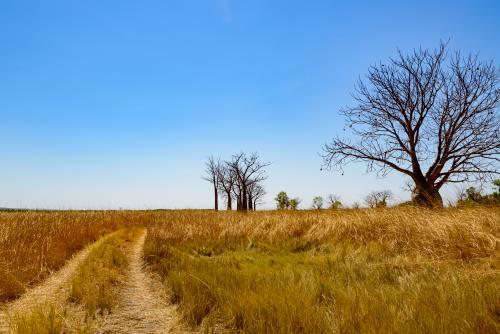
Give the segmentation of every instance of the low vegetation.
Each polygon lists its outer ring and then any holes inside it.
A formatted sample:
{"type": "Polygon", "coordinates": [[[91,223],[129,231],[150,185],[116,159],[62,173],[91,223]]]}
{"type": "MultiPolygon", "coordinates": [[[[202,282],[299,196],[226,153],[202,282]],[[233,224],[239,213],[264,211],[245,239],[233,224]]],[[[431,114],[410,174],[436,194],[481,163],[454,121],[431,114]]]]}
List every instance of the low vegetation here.
{"type": "Polygon", "coordinates": [[[249,333],[277,333],[390,332],[497,333],[500,329],[500,263],[499,259],[500,209],[451,209],[434,211],[410,208],[397,209],[288,211],[257,213],[168,212],[155,218],[155,223],[150,227],[145,247],[145,257],[153,269],[163,278],[172,302],[178,303],[184,320],[193,326],[201,325],[209,332],[216,328],[249,333]]]}
{"type": "Polygon", "coordinates": [[[484,194],[480,191],[474,188],[475,187],[470,187],[460,192],[459,191],[457,205],[458,207],[483,206],[500,206],[500,179],[496,179],[493,183],[494,188],[493,192],[488,194],[484,194]]]}

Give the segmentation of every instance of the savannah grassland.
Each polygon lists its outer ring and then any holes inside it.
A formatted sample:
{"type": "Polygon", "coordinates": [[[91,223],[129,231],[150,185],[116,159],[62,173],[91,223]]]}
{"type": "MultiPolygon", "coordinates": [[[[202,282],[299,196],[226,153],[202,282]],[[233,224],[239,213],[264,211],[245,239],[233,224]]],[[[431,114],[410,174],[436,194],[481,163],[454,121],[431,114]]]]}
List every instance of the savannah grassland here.
{"type": "MultiPolygon", "coordinates": [[[[0,212],[0,298],[4,300],[20,297],[26,287],[38,284],[63,265],[66,260],[86,245],[111,232],[141,226],[148,228],[143,257],[148,266],[161,281],[170,302],[178,305],[177,311],[182,322],[192,329],[207,332],[286,333],[396,333],[409,332],[432,333],[495,333],[500,331],[500,208],[480,208],[429,210],[406,208],[384,209],[251,212],[247,213],[199,211],[36,212],[0,212]]],[[[88,304],[86,308],[112,307],[105,303],[114,298],[108,297],[100,300],[85,279],[86,267],[99,266],[99,260],[84,265],[74,280],[74,298],[88,304]]],[[[112,260],[102,266],[119,265],[109,275],[121,275],[119,267],[126,264],[121,255],[101,249],[112,260]]],[[[102,284],[113,284],[113,280],[101,277],[102,284]]],[[[94,257],[100,254],[99,249],[93,252],[94,257]]]]}

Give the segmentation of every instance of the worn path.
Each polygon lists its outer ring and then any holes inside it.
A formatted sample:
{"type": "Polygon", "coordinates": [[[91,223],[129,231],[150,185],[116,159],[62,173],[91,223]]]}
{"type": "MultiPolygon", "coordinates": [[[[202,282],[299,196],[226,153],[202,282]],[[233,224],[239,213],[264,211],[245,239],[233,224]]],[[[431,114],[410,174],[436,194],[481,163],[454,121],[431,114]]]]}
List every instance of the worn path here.
{"type": "MultiPolygon", "coordinates": [[[[100,329],[93,327],[92,332],[105,333],[189,333],[179,323],[176,307],[168,303],[163,289],[160,282],[152,277],[151,273],[143,268],[142,253],[147,232],[145,228],[136,239],[125,247],[129,263],[129,267],[124,281],[117,288],[117,305],[109,315],[95,323],[100,329]]],[[[0,333],[9,333],[9,320],[15,314],[27,314],[39,307],[46,307],[50,305],[61,313],[68,309],[72,277],[76,274],[78,268],[92,250],[110,236],[108,235],[85,248],[68,261],[64,267],[38,286],[28,291],[18,299],[13,302],[0,306],[0,333]]],[[[68,319],[70,323],[76,319],[68,319]]]]}
{"type": "Polygon", "coordinates": [[[44,282],[28,291],[19,298],[11,303],[3,305],[0,311],[0,333],[7,333],[9,330],[9,318],[19,313],[26,314],[32,311],[36,308],[45,305],[52,305],[57,309],[63,309],[66,302],[70,294],[71,284],[71,279],[75,273],[78,267],[87,257],[90,252],[98,245],[110,236],[108,235],[100,239],[96,242],[88,246],[74,256],[66,263],[64,267],[47,278],[44,282]]]}
{"type": "Polygon", "coordinates": [[[151,274],[143,268],[142,253],[147,231],[145,229],[140,236],[134,243],[129,252],[129,268],[126,280],[118,293],[118,304],[111,315],[109,315],[105,321],[105,325],[97,332],[101,333],[187,333],[181,329],[178,321],[175,306],[168,304],[164,291],[158,281],[152,278],[151,274]]]}

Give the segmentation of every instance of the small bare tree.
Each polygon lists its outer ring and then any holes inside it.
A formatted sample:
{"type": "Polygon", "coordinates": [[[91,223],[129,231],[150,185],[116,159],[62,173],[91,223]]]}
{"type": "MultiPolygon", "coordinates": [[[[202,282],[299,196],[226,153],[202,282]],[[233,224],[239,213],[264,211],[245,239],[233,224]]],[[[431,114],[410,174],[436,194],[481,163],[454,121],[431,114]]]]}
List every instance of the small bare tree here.
{"type": "Polygon", "coordinates": [[[437,51],[417,50],[408,55],[399,54],[397,58],[391,59],[387,65],[381,64],[373,66],[369,69],[366,81],[359,80],[355,96],[358,105],[340,111],[346,120],[346,128],[351,130],[358,140],[336,138],[324,146],[324,163],[327,168],[341,168],[351,161],[367,162],[369,171],[374,171],[383,176],[390,171],[397,171],[410,177],[414,184],[412,198],[415,203],[430,207],[441,207],[443,203],[439,190],[446,183],[480,180],[500,174],[498,167],[500,148],[500,119],[498,110],[500,105],[500,71],[491,63],[480,62],[476,56],[463,57],[458,51],[448,58],[445,44],[441,44],[437,51]]]}
{"type": "Polygon", "coordinates": [[[250,196],[252,200],[252,208],[255,212],[257,210],[257,206],[258,204],[262,204],[262,200],[263,198],[266,194],[266,192],[264,188],[261,184],[257,183],[253,183],[251,187],[251,196],[250,196]]]}
{"type": "Polygon", "coordinates": [[[461,201],[465,201],[467,198],[466,188],[464,186],[460,186],[455,189],[456,197],[456,201],[457,203],[461,201]]]}
{"type": "Polygon", "coordinates": [[[214,210],[218,211],[218,198],[219,200],[218,192],[220,184],[220,173],[222,166],[219,158],[214,158],[214,156],[209,156],[206,163],[206,168],[205,170],[206,174],[203,179],[211,183],[212,183],[214,192],[214,210]]]}
{"type": "Polygon", "coordinates": [[[354,202],[351,206],[352,209],[360,209],[361,205],[357,202],[354,202]]]}

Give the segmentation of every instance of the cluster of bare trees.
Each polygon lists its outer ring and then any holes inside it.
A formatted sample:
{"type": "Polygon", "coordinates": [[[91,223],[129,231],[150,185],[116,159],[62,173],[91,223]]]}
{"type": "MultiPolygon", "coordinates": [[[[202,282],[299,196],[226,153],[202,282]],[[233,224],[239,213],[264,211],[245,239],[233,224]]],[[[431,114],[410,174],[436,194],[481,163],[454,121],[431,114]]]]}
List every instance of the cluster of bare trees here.
{"type": "Polygon", "coordinates": [[[248,154],[241,152],[234,155],[227,161],[211,156],[207,159],[206,166],[206,174],[203,178],[212,184],[214,193],[214,209],[219,210],[219,199],[221,196],[226,203],[227,210],[233,210],[233,202],[236,202],[236,209],[239,211],[256,210],[257,205],[261,203],[262,199],[266,193],[262,183],[267,177],[265,174],[265,169],[270,163],[261,161],[257,153],[248,154]]]}
{"type": "Polygon", "coordinates": [[[390,200],[394,197],[392,192],[389,190],[383,190],[381,191],[373,191],[368,194],[365,198],[364,200],[366,204],[369,208],[380,208],[387,207],[388,203],[389,199],[390,200]]]}

